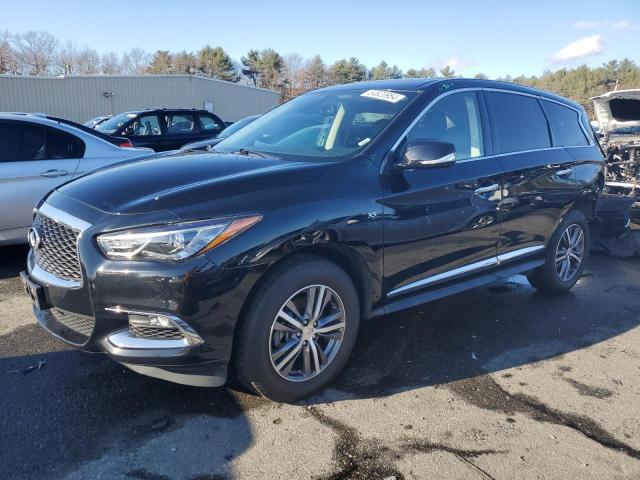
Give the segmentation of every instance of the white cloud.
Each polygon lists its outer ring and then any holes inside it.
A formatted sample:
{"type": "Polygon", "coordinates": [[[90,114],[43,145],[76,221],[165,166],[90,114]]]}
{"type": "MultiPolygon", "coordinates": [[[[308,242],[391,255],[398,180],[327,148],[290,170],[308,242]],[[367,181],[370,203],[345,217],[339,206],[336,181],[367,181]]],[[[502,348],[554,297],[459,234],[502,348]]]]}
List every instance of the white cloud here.
{"type": "Polygon", "coordinates": [[[578,20],[573,26],[574,28],[579,29],[589,29],[597,27],[601,24],[598,22],[587,20],[578,20]]]}
{"type": "Polygon", "coordinates": [[[614,22],[610,21],[598,21],[586,20],[582,19],[574,23],[573,27],[576,29],[594,29],[598,28],[600,29],[631,30],[640,30],[640,25],[634,23],[627,19],[614,22]]]}
{"type": "Polygon", "coordinates": [[[553,55],[552,60],[557,63],[567,62],[595,55],[601,53],[604,47],[601,35],[591,35],[593,36],[584,37],[572,42],[558,51],[553,55]]]}

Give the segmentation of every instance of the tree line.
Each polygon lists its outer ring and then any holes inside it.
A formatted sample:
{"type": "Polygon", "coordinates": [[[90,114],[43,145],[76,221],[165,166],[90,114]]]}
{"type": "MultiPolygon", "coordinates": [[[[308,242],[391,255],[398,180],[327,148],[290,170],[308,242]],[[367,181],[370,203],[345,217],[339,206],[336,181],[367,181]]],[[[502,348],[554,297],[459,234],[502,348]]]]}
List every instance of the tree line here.
{"type": "MultiPolygon", "coordinates": [[[[353,57],[338,60],[331,64],[326,64],[319,55],[306,59],[296,53],[283,55],[272,49],[252,50],[238,60],[234,60],[222,47],[206,45],[196,52],[159,50],[152,54],[136,47],[120,54],[112,51],[101,53],[87,46],[80,48],[72,41],[62,42],[48,32],[34,31],[16,34],[5,31],[0,33],[0,74],[43,75],[120,74],[190,74],[243,83],[279,91],[284,102],[307,91],[326,86],[360,81],[404,78],[457,77],[457,73],[447,65],[437,70],[432,67],[412,68],[405,71],[383,60],[377,65],[369,68],[353,57]]],[[[539,76],[508,76],[497,79],[544,89],[572,99],[582,104],[591,114],[592,108],[589,98],[613,89],[640,88],[640,68],[633,60],[610,61],[598,67],[581,66],[545,72],[539,76]]],[[[486,74],[478,73],[473,77],[487,79],[486,74]]]]}

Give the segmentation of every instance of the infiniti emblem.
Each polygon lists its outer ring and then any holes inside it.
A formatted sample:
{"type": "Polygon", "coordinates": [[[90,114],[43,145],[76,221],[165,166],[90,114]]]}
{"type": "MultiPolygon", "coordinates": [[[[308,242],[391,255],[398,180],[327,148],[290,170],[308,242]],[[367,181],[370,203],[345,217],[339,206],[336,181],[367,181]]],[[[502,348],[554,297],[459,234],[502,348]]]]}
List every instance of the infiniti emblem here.
{"type": "Polygon", "coordinates": [[[29,230],[28,235],[28,240],[29,244],[33,250],[37,250],[41,244],[42,240],[41,236],[37,228],[33,227],[29,230]]]}

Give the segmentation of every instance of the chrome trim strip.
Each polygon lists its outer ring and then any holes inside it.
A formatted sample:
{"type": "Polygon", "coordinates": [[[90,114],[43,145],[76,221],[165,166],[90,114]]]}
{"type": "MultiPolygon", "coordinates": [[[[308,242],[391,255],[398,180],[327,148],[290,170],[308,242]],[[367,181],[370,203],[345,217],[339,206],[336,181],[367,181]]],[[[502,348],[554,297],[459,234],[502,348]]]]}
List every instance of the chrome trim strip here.
{"type": "Polygon", "coordinates": [[[108,342],[113,346],[120,349],[129,350],[157,350],[180,349],[191,346],[188,342],[186,338],[180,339],[146,339],[133,336],[128,329],[126,329],[111,335],[107,338],[108,342]]]}
{"type": "MultiPolygon", "coordinates": [[[[515,90],[484,87],[466,87],[464,88],[456,89],[445,92],[433,99],[415,118],[399,137],[390,149],[391,152],[395,151],[396,149],[412,128],[417,124],[422,117],[436,102],[449,95],[462,92],[471,92],[486,91],[512,94],[530,97],[555,103],[571,109],[578,113],[581,118],[583,112],[571,105],[540,95],[533,94],[525,92],[520,92],[515,90]]],[[[478,157],[471,159],[463,160],[466,161],[474,161],[512,154],[563,148],[578,148],[591,147],[595,145],[591,136],[586,133],[583,124],[579,121],[580,127],[587,138],[589,145],[584,146],[554,147],[531,150],[524,151],[510,152],[509,153],[478,157]]]]}
{"type": "Polygon", "coordinates": [[[414,282],[398,288],[388,293],[388,296],[393,296],[419,287],[423,287],[431,284],[437,282],[457,276],[474,271],[479,269],[497,265],[497,257],[492,257],[492,258],[485,260],[461,267],[416,281],[414,282]]]}
{"type": "Polygon", "coordinates": [[[526,255],[531,254],[544,249],[546,245],[537,245],[535,246],[527,247],[502,254],[498,255],[497,260],[498,264],[511,259],[526,255]]]}
{"type": "Polygon", "coordinates": [[[79,289],[82,285],[81,281],[66,280],[58,277],[48,272],[38,265],[34,258],[32,260],[32,252],[30,249],[28,256],[28,267],[27,269],[30,277],[48,286],[52,286],[71,289],[79,289]]]}
{"type": "Polygon", "coordinates": [[[386,296],[394,296],[417,288],[422,287],[444,280],[472,272],[480,269],[498,265],[503,262],[515,258],[533,253],[545,249],[544,244],[516,250],[487,259],[432,276],[419,280],[390,291],[386,296]]]}
{"type": "Polygon", "coordinates": [[[91,224],[72,215],[48,204],[44,203],[35,211],[69,227],[79,232],[81,232],[89,228],[91,224]]]}

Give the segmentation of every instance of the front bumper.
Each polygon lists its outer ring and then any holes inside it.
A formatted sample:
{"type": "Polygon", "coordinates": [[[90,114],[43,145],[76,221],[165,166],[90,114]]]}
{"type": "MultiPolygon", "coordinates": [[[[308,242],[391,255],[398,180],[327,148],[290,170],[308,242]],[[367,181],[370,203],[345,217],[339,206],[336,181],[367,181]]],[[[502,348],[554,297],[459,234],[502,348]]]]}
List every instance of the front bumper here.
{"type": "Polygon", "coordinates": [[[236,323],[244,301],[259,275],[258,267],[223,269],[216,266],[205,257],[198,257],[188,262],[175,263],[135,262],[116,262],[105,259],[91,242],[79,243],[79,248],[83,277],[82,285],[71,288],[42,274],[31,251],[28,257],[26,277],[41,290],[42,302],[34,301],[34,312],[41,326],[57,337],[74,346],[88,352],[101,352],[139,373],[179,383],[201,386],[220,386],[226,381],[236,323]],[[180,340],[150,340],[132,336],[129,332],[128,311],[156,313],[169,316],[189,327],[200,341],[191,343],[180,340]]]}

